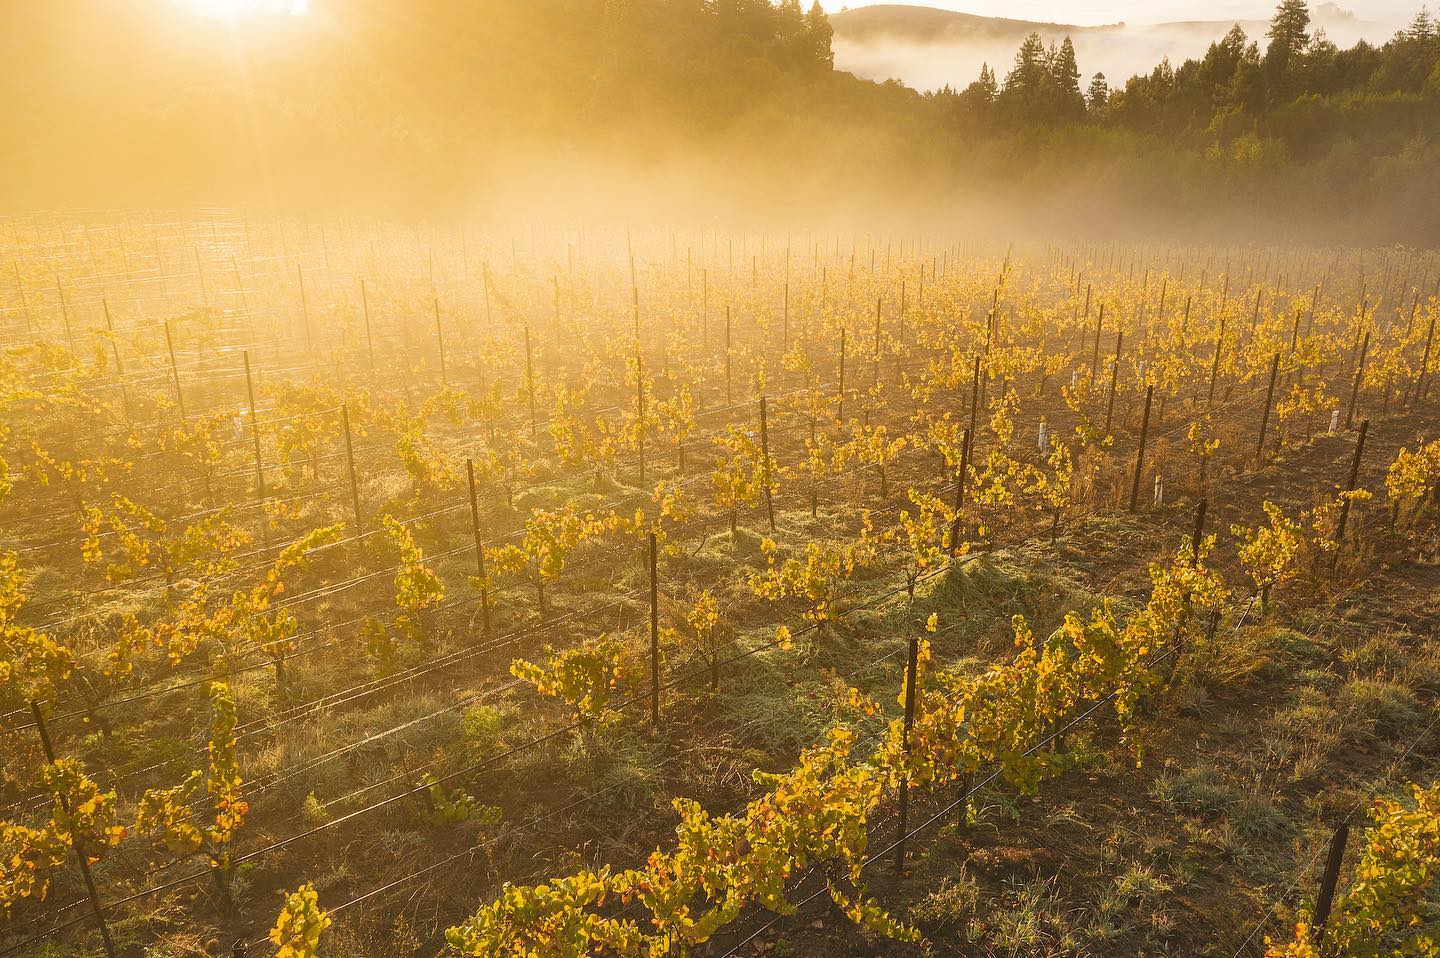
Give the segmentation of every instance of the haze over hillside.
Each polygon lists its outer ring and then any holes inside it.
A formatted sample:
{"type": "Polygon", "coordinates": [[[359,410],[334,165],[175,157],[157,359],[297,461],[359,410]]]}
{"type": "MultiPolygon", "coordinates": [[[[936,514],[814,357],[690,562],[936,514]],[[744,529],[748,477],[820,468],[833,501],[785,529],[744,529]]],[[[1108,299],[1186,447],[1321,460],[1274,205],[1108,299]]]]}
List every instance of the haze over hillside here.
{"type": "MultiPolygon", "coordinates": [[[[998,17],[914,4],[875,4],[844,9],[831,14],[836,67],[870,80],[898,79],[918,89],[961,88],[976,78],[983,63],[1002,70],[1009,65],[1020,42],[1031,32],[1039,33],[1047,43],[1071,36],[1083,76],[1102,72],[1116,85],[1134,73],[1147,72],[1166,56],[1174,63],[1200,56],[1237,21],[1252,38],[1264,38],[1266,19],[1177,19],[1158,22],[1060,23],[998,17]]],[[[1316,4],[1313,23],[1338,44],[1346,47],[1360,40],[1383,43],[1405,19],[1397,13],[1372,10],[1362,16],[1334,3],[1316,4]]],[[[1225,11],[1207,7],[1194,12],[1207,16],[1225,11]]],[[[1162,5],[1153,12],[1176,13],[1162,5]]]]}
{"type": "MultiPolygon", "coordinates": [[[[1117,229],[1226,236],[1330,235],[1390,242],[1440,237],[1440,32],[1427,14],[1395,33],[1349,20],[1334,8],[1295,6],[1278,42],[1260,21],[1232,33],[1227,22],[1132,27],[1003,21],[914,7],[872,7],[827,18],[820,7],[770,0],[307,0],[303,16],[271,0],[48,0],[12,6],[0,42],[0,104],[8,136],[0,209],[225,206],[409,216],[481,212],[492,218],[599,223],[684,220],[863,225],[1044,231],[1117,229]],[[1377,43],[1341,49],[1358,31],[1372,29],[1377,43]],[[878,78],[900,75],[915,86],[872,82],[847,70],[878,78]],[[982,60],[994,69],[975,83],[982,60]],[[1091,83],[1098,69],[1113,82],[1091,83]]],[[[1061,9],[1016,0],[1015,13],[1061,9]]]]}

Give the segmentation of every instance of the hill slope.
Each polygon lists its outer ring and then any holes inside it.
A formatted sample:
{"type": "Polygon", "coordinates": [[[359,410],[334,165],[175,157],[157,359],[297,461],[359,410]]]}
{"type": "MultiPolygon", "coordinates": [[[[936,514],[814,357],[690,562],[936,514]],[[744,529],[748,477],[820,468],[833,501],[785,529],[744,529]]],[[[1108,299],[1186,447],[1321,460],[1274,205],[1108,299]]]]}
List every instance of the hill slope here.
{"type": "Polygon", "coordinates": [[[991,17],[937,8],[904,4],[875,4],[834,13],[829,16],[837,39],[864,42],[887,38],[925,43],[943,43],[982,39],[1019,41],[1032,32],[1051,35],[1119,30],[1123,25],[1119,24],[1090,27],[1052,22],[1043,22],[991,17]]]}

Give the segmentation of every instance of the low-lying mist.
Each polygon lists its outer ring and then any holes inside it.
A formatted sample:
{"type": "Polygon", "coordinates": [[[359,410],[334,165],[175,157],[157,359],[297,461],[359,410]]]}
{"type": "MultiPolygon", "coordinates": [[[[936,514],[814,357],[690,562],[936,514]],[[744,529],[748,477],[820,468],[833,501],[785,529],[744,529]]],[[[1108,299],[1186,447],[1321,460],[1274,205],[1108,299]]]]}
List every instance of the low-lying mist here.
{"type": "MultiPolygon", "coordinates": [[[[1308,114],[1288,132],[1302,148],[1312,130],[1336,132],[1307,155],[1286,155],[1278,133],[1259,143],[1242,130],[1212,144],[1116,124],[999,118],[988,128],[900,85],[871,83],[830,69],[828,41],[819,54],[782,30],[761,38],[679,3],[618,5],[589,0],[370,0],[310,0],[308,16],[228,23],[191,16],[169,0],[48,0],[17,9],[0,41],[0,121],[10,133],[0,185],[0,213],[62,209],[241,207],[257,217],[372,217],[560,225],[673,224],[733,230],[811,228],[980,235],[1006,239],[1056,235],[1178,237],[1231,242],[1440,242],[1440,166],[1425,146],[1432,99],[1384,100],[1382,114],[1308,114]]],[[[875,67],[856,66],[856,38],[835,16],[837,64],[877,76],[900,73],[917,86],[968,83],[986,59],[1003,75],[1026,23],[966,44],[874,39],[863,44],[875,67]]],[[[1199,52],[1223,30],[1210,25],[1089,30],[1074,35],[1084,73],[1149,68],[1164,53],[1199,52]]]]}
{"type": "MultiPolygon", "coordinates": [[[[897,79],[919,90],[962,89],[978,77],[982,64],[988,64],[1002,79],[1014,59],[1020,40],[1031,31],[1038,32],[1047,44],[1071,37],[1083,78],[1102,72],[1114,88],[1134,74],[1148,73],[1166,57],[1173,65],[1200,56],[1232,26],[1232,21],[1204,19],[1155,23],[1120,23],[1104,26],[1077,26],[998,19],[956,18],[928,14],[913,19],[904,5],[877,4],[835,15],[835,67],[869,80],[897,79]]],[[[1314,9],[1314,26],[1342,48],[1363,40],[1380,44],[1409,20],[1395,11],[1369,10],[1356,14],[1329,2],[1314,9]]],[[[1248,37],[1265,46],[1266,20],[1239,20],[1248,37]]],[[[1203,17],[1210,11],[1202,8],[1195,11],[1203,17]]]]}

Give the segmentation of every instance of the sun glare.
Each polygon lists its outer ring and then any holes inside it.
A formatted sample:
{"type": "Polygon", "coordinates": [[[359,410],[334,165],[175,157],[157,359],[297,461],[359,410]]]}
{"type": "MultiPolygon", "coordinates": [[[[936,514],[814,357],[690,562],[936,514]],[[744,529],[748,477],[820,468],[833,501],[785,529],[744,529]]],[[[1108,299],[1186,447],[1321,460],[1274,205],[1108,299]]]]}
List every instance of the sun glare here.
{"type": "Polygon", "coordinates": [[[179,5],[186,6],[203,16],[225,20],[233,20],[260,14],[286,14],[292,16],[303,16],[309,14],[309,0],[171,0],[179,5]]]}

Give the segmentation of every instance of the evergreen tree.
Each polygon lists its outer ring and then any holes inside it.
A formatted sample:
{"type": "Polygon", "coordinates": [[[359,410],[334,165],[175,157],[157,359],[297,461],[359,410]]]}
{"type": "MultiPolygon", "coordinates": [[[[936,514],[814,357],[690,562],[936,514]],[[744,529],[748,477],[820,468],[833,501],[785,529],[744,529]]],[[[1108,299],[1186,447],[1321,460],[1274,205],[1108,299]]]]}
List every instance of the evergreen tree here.
{"type": "Polygon", "coordinates": [[[983,115],[988,113],[995,102],[998,94],[998,84],[994,74],[987,64],[983,64],[978,79],[967,86],[959,95],[959,102],[970,113],[983,115]]]}
{"type": "Polygon", "coordinates": [[[982,69],[976,85],[984,95],[986,100],[993,102],[999,92],[998,82],[993,71],[988,67],[988,63],[982,63],[982,69]]]}
{"type": "Polygon", "coordinates": [[[1014,66],[1005,79],[1005,92],[1027,98],[1039,93],[1049,79],[1048,58],[1044,44],[1038,33],[1031,33],[1022,43],[1017,53],[1014,66]]]}
{"type": "Polygon", "coordinates": [[[819,0],[814,1],[804,20],[806,38],[811,60],[816,67],[825,70],[832,69],[834,59],[832,47],[833,29],[826,14],[820,4],[819,0]]]}
{"type": "Polygon", "coordinates": [[[775,34],[776,9],[766,0],[716,0],[713,8],[720,24],[727,33],[742,35],[764,42],[771,40],[775,34]]]}
{"type": "Polygon", "coordinates": [[[1282,77],[1297,65],[1309,40],[1308,29],[1310,22],[1310,15],[1306,0],[1281,0],[1266,35],[1270,40],[1266,55],[1266,66],[1270,69],[1272,77],[1282,77]]]}
{"type": "Polygon", "coordinates": [[[775,42],[794,63],[803,66],[808,64],[811,55],[809,38],[806,28],[804,12],[799,0],[780,0],[775,12],[775,42]]]}
{"type": "Polygon", "coordinates": [[[1054,55],[1050,67],[1051,76],[1058,99],[1058,111],[1061,116],[1078,116],[1083,113],[1086,107],[1086,100],[1080,86],[1080,73],[1073,44],[1067,35],[1059,49],[1054,55]]]}
{"type": "Polygon", "coordinates": [[[1211,44],[1204,58],[1200,61],[1197,78],[1200,85],[1199,94],[1204,97],[1206,109],[1214,109],[1224,103],[1241,62],[1246,56],[1249,40],[1243,29],[1236,23],[1220,41],[1211,44]]]}
{"type": "Polygon", "coordinates": [[[1427,7],[1422,7],[1405,32],[1406,36],[1413,41],[1422,44],[1435,44],[1440,36],[1440,31],[1437,27],[1435,19],[1429,13],[1427,7]]]}
{"type": "Polygon", "coordinates": [[[792,40],[802,34],[805,27],[804,12],[801,6],[800,0],[781,0],[777,10],[778,18],[777,22],[779,38],[783,41],[792,40]]]}
{"type": "Polygon", "coordinates": [[[1103,72],[1097,72],[1092,78],[1086,94],[1088,108],[1093,114],[1103,111],[1108,104],[1109,98],[1109,89],[1107,80],[1103,72]]]}
{"type": "Polygon", "coordinates": [[[1081,92],[1079,83],[1080,75],[1073,44],[1070,37],[1066,36],[1052,64],[1051,75],[1062,96],[1079,98],[1081,92]]]}

